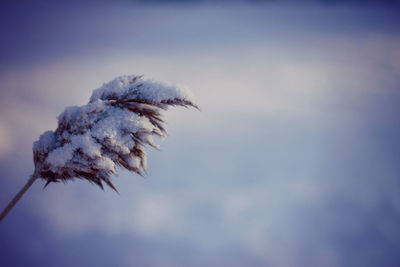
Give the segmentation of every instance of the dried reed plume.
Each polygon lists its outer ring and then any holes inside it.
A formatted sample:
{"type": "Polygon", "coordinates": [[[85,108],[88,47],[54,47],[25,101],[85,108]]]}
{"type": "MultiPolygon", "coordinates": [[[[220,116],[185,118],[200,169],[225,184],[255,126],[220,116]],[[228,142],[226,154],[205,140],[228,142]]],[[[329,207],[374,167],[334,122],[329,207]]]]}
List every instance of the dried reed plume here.
{"type": "Polygon", "coordinates": [[[103,189],[103,182],[117,192],[118,192],[109,175],[116,174],[116,165],[141,175],[146,171],[146,154],[144,150],[146,144],[158,149],[157,145],[153,141],[153,136],[165,137],[166,129],[161,112],[171,106],[197,107],[189,91],[179,88],[152,81],[143,81],[141,76],[121,76],[93,91],[90,101],[87,105],[68,107],[58,118],[58,128],[54,131],[46,131],[33,145],[33,154],[35,169],[30,179],[4,210],[0,216],[0,222],[18,201],[36,179],[41,178],[46,181],[45,187],[50,183],[59,181],[66,182],[75,178],[84,179],[99,186],[103,189]]]}

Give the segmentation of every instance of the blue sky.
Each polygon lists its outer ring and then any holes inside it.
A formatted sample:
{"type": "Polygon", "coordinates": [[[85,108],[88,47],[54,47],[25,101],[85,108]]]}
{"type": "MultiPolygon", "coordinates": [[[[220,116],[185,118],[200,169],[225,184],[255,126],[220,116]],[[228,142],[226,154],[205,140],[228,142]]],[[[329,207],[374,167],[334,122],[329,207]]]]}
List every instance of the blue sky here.
{"type": "Polygon", "coordinates": [[[154,1],[150,4],[141,1],[49,3],[41,3],[2,4],[0,30],[0,202],[3,207],[23,185],[33,170],[31,146],[43,131],[56,128],[56,117],[66,106],[86,104],[93,89],[121,74],[142,74],[146,77],[187,85],[192,89],[202,110],[172,109],[165,113],[170,135],[161,144],[161,151],[149,150],[149,173],[145,178],[123,171],[114,180],[120,195],[107,188],[104,192],[84,181],[77,181],[66,184],[53,184],[44,190],[42,181],[37,181],[0,226],[0,266],[323,266],[396,266],[400,259],[400,217],[399,142],[400,26],[396,1],[377,2],[309,1],[304,5],[289,1],[238,1],[233,4],[223,0],[215,4],[208,1],[154,1]]]}

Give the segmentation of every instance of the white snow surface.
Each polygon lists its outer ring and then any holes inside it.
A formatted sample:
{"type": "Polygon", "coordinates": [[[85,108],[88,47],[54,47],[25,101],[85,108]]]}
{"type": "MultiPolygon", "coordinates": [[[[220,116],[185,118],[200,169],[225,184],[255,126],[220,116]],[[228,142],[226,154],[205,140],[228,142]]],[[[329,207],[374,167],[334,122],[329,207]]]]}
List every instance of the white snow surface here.
{"type": "Polygon", "coordinates": [[[182,86],[177,86],[171,85],[166,83],[149,80],[144,81],[140,79],[133,83],[131,81],[139,76],[130,75],[126,75],[118,77],[111,81],[103,84],[100,88],[94,90],[90,100],[91,102],[111,96],[111,95],[120,96],[125,93],[130,91],[134,91],[136,93],[134,95],[136,99],[146,100],[152,102],[160,103],[162,101],[176,99],[180,99],[188,101],[195,103],[194,98],[190,91],[186,87],[182,86]]]}
{"type": "Polygon", "coordinates": [[[68,177],[72,175],[68,170],[73,170],[77,173],[82,172],[89,172],[94,169],[100,172],[100,176],[106,179],[108,173],[116,173],[115,169],[116,155],[124,159],[128,166],[134,169],[146,169],[146,157],[143,150],[144,157],[140,158],[132,154],[133,149],[144,144],[148,144],[158,149],[151,136],[155,133],[163,134],[157,127],[153,125],[147,117],[138,114],[120,106],[111,104],[128,93],[130,99],[145,100],[149,102],[158,104],[166,100],[182,100],[194,103],[193,97],[187,89],[152,81],[143,81],[132,75],[119,77],[93,91],[90,101],[87,105],[67,107],[58,117],[58,128],[55,132],[49,131],[41,135],[39,140],[34,143],[34,152],[38,155],[43,166],[52,172],[61,176],[68,172],[68,177]],[[105,143],[108,150],[103,150],[105,143]]]}
{"type": "Polygon", "coordinates": [[[44,153],[48,153],[54,148],[56,143],[55,136],[53,131],[47,131],[41,135],[39,139],[39,141],[34,142],[33,146],[33,150],[36,151],[43,151],[44,153]]]}

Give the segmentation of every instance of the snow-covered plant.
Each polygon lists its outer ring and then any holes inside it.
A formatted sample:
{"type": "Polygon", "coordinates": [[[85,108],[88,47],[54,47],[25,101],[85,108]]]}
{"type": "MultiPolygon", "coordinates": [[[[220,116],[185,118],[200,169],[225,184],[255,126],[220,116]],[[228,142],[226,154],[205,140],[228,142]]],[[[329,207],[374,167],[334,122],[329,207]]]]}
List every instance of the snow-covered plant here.
{"type": "Polygon", "coordinates": [[[34,142],[33,147],[35,170],[29,181],[2,213],[0,217],[0,222],[37,178],[43,178],[46,182],[45,186],[52,182],[64,182],[77,178],[85,179],[103,188],[103,182],[116,191],[116,187],[112,183],[110,175],[116,174],[116,167],[120,166],[141,175],[146,171],[146,153],[144,149],[146,145],[159,149],[153,140],[153,136],[165,137],[166,129],[161,112],[171,106],[198,107],[194,102],[193,97],[187,89],[152,81],[143,80],[141,76],[120,76],[93,91],[88,105],[68,107],[58,116],[58,128],[54,131],[48,131],[41,135],[38,141],[34,142]]]}

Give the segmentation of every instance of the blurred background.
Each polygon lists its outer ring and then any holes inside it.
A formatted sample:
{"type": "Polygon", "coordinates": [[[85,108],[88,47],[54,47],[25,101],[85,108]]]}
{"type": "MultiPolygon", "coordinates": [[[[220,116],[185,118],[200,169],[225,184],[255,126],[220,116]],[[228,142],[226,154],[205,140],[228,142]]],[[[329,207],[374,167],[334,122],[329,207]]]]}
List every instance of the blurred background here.
{"type": "Polygon", "coordinates": [[[185,85],[191,88],[202,111],[174,108],[165,113],[170,135],[161,144],[161,151],[149,150],[149,171],[145,178],[122,170],[114,180],[120,195],[107,188],[103,191],[87,182],[78,180],[65,184],[52,184],[42,191],[44,181],[38,180],[0,225],[0,266],[248,266],[398,266],[400,259],[400,9],[399,1],[282,1],[102,1],[0,1],[0,209],[4,208],[33,172],[32,144],[44,131],[57,128],[57,117],[66,106],[86,104],[93,90],[117,76],[125,74],[141,74],[145,77],[185,85]]]}

